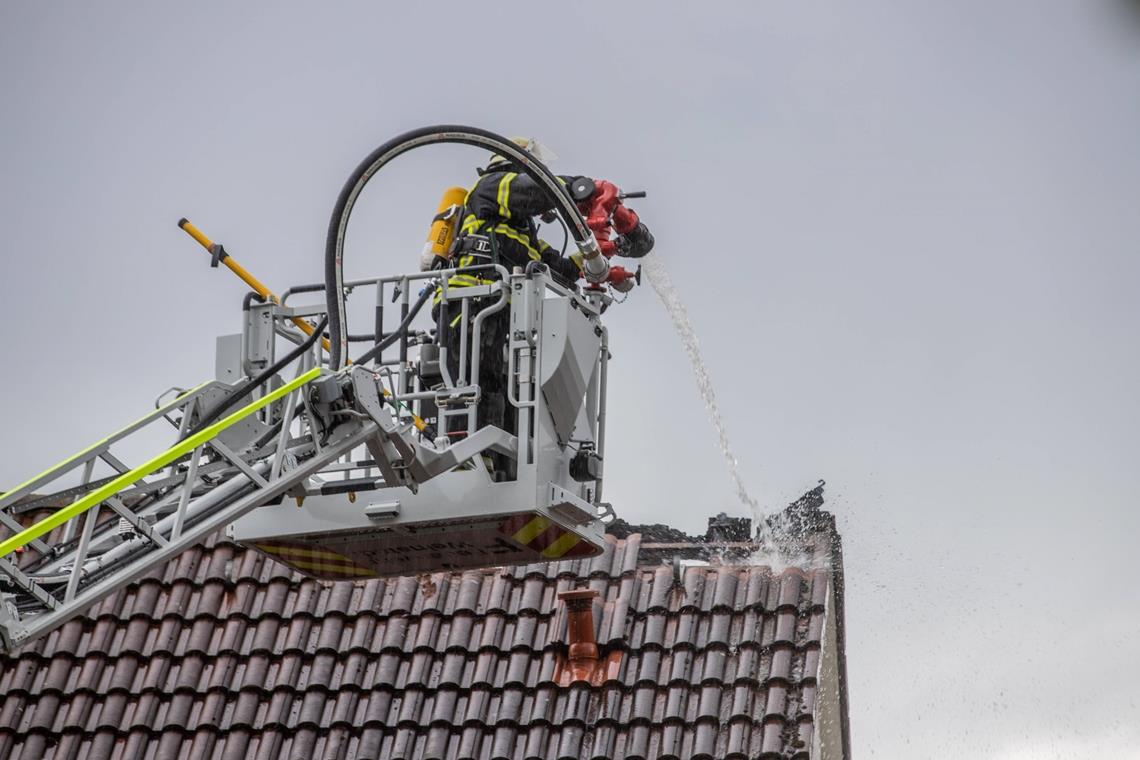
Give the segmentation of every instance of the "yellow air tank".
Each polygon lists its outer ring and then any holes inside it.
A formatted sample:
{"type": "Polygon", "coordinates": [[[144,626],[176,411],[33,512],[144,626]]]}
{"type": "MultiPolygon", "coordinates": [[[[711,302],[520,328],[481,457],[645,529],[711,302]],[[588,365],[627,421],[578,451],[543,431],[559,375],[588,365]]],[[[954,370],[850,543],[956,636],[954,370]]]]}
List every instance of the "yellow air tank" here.
{"type": "Polygon", "coordinates": [[[460,187],[450,187],[444,192],[429,232],[428,237],[421,255],[421,269],[425,271],[431,269],[436,257],[441,257],[445,266],[449,251],[461,222],[460,218],[467,191],[460,187]]]}

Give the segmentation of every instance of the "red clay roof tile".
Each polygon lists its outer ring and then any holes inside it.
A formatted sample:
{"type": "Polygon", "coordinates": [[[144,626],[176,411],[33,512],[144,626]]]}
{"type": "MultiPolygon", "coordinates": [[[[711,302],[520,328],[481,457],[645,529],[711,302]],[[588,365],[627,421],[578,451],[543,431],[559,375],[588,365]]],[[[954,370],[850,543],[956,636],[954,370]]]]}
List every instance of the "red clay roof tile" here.
{"type": "Polygon", "coordinates": [[[620,540],[610,537],[599,557],[515,568],[338,584],[317,583],[216,536],[13,656],[0,658],[0,757],[127,757],[308,758],[469,757],[474,758],[807,757],[813,732],[820,653],[834,581],[831,535],[806,546],[812,569],[791,568],[780,573],[744,562],[685,566],[677,583],[673,565],[639,565],[643,541],[637,533],[620,540]],[[601,687],[579,682],[562,688],[553,681],[559,661],[566,656],[566,615],[556,593],[579,586],[595,589],[593,620],[601,660],[612,653],[618,665],[601,687]]]}

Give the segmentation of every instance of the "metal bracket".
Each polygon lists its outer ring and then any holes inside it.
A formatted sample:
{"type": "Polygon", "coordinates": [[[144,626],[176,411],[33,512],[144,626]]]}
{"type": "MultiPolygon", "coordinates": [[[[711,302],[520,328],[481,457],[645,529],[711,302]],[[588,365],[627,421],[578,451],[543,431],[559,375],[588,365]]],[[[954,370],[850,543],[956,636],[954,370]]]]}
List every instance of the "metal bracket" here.
{"type": "Polygon", "coordinates": [[[354,367],[351,372],[354,396],[357,407],[369,416],[380,428],[378,435],[368,442],[368,446],[388,485],[404,485],[415,491],[417,486],[443,473],[488,450],[492,450],[517,458],[518,439],[498,427],[490,426],[481,429],[441,451],[427,448],[414,441],[411,425],[400,425],[396,423],[390,410],[381,399],[377,385],[378,374],[364,367],[354,367]]]}

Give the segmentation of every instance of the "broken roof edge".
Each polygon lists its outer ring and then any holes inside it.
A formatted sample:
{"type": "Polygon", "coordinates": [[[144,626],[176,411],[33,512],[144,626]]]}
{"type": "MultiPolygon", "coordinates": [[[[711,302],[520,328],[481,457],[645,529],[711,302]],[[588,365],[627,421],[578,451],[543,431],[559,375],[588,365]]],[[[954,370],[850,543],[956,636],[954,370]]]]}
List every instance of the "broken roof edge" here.
{"type": "Polygon", "coordinates": [[[707,560],[711,563],[756,566],[770,565],[775,573],[794,567],[806,571],[830,567],[836,558],[831,546],[839,539],[834,516],[822,508],[825,481],[820,480],[818,484],[780,511],[762,517],[753,533],[753,518],[728,516],[724,511],[708,519],[708,528],[704,536],[691,535],[665,524],[632,524],[619,518],[607,525],[605,532],[621,540],[636,534],[640,535],[639,565],[670,564],[676,556],[684,560],[707,560]]]}
{"type": "Polygon", "coordinates": [[[609,524],[605,531],[619,540],[640,533],[639,566],[666,565],[682,560],[707,560],[710,564],[760,566],[773,564],[772,559],[783,559],[772,567],[774,573],[790,568],[801,570],[821,569],[830,571],[834,604],[840,727],[843,757],[851,757],[848,678],[845,637],[845,584],[842,543],[834,515],[823,508],[825,481],[821,479],[816,485],[779,512],[765,516],[753,535],[750,518],[733,518],[723,512],[709,519],[709,527],[704,536],[692,536],[665,524],[632,524],[619,518],[609,524]],[[794,560],[810,557],[809,568],[794,560]]]}

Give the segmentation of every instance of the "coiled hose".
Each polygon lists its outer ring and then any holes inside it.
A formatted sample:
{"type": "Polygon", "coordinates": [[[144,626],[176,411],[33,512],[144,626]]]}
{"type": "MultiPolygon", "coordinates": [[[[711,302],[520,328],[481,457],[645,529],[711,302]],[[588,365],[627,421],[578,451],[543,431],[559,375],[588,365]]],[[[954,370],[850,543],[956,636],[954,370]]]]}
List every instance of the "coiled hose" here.
{"type": "Polygon", "coordinates": [[[567,189],[547,167],[509,139],[483,129],[457,125],[439,125],[409,131],[383,144],[366,157],[350,176],[339,195],[331,217],[326,243],[325,264],[325,279],[330,341],[330,368],[335,371],[341,368],[347,360],[348,332],[344,301],[343,251],[346,228],[355,202],[368,181],[386,164],[396,157],[415,148],[437,143],[456,143],[481,147],[508,158],[540,186],[553,202],[556,211],[566,225],[578,248],[588,260],[598,255],[598,245],[567,189]]]}

